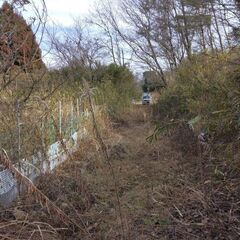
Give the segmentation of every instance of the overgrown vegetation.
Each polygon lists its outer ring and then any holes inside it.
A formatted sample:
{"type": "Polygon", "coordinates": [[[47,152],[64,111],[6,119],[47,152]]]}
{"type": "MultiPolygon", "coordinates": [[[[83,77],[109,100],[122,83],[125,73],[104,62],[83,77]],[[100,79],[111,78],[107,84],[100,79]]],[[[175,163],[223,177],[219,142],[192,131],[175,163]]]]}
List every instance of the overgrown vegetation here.
{"type": "Polygon", "coordinates": [[[192,56],[191,60],[185,60],[176,70],[176,80],[168,89],[163,91],[159,101],[157,110],[161,119],[164,121],[174,120],[183,120],[192,124],[192,127],[196,129],[196,133],[200,133],[202,131],[212,136],[213,139],[222,141],[223,142],[236,139],[238,137],[239,123],[239,93],[239,82],[238,78],[239,70],[239,66],[234,63],[238,54],[235,49],[233,53],[232,51],[216,55],[210,54],[205,54],[192,56]]]}
{"type": "Polygon", "coordinates": [[[123,66],[119,66],[115,64],[111,64],[105,68],[105,72],[103,73],[103,77],[101,83],[97,85],[96,102],[101,105],[106,105],[108,113],[116,120],[120,119],[122,114],[124,114],[124,110],[128,109],[132,103],[132,99],[139,97],[139,92],[138,94],[136,84],[134,81],[134,77],[132,73],[128,68],[123,66]]]}
{"type": "MultiPolygon", "coordinates": [[[[43,12],[40,12],[35,5],[28,1],[15,1],[11,3],[5,2],[0,10],[1,16],[0,21],[1,25],[0,32],[0,59],[1,63],[0,74],[0,108],[1,112],[0,121],[0,144],[2,148],[6,149],[15,162],[35,154],[39,151],[45,151],[46,147],[58,140],[59,137],[55,128],[54,123],[59,127],[63,138],[68,138],[74,131],[79,130],[81,115],[83,112],[89,109],[86,99],[86,93],[82,82],[86,80],[92,89],[92,95],[95,99],[95,104],[104,109],[105,113],[116,120],[121,116],[121,111],[130,105],[132,99],[136,93],[134,76],[128,67],[115,64],[102,64],[98,59],[91,55],[94,50],[96,42],[91,42],[88,36],[81,32],[81,39],[73,38],[72,35],[67,35],[63,42],[51,40],[55,50],[56,56],[61,57],[62,61],[57,68],[51,70],[46,68],[43,62],[41,52],[33,29],[39,30],[38,35],[45,34],[44,30],[45,24],[45,5],[43,0],[43,12]],[[36,15],[36,20],[32,19],[28,20],[28,25],[21,14],[25,6],[29,8],[29,4],[33,8],[32,10],[36,15]],[[73,39],[78,42],[81,42],[81,47],[74,43],[73,39]],[[32,24],[30,20],[34,21],[32,24]]],[[[81,31],[76,27],[75,31],[81,31]]]]}
{"type": "MultiPolygon", "coordinates": [[[[169,188],[173,187],[175,190],[171,197],[168,207],[174,223],[177,239],[184,239],[188,234],[190,239],[238,239],[239,211],[237,186],[234,184],[240,180],[239,163],[240,150],[239,145],[240,113],[240,102],[239,65],[237,64],[239,57],[238,49],[233,50],[217,54],[201,54],[193,55],[190,60],[186,59],[175,71],[176,79],[168,89],[163,90],[158,103],[154,109],[155,120],[157,124],[154,134],[148,139],[152,141],[167,135],[170,140],[172,147],[183,154],[183,158],[178,160],[179,167],[174,170],[176,181],[172,179],[168,181],[169,188]],[[178,186],[180,181],[184,185],[178,186]]],[[[168,238],[172,240],[173,228],[168,226],[168,238]]]]}

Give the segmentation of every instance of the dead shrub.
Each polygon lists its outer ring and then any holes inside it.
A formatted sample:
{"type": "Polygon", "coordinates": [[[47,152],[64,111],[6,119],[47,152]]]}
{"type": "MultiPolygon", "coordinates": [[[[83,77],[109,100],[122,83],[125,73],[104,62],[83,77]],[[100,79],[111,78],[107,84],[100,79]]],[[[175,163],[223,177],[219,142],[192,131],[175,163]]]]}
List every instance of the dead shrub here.
{"type": "Polygon", "coordinates": [[[173,146],[178,150],[179,150],[185,154],[187,153],[197,155],[198,153],[198,140],[194,133],[189,127],[186,123],[182,123],[174,129],[170,131],[170,138],[173,143],[173,146]]]}

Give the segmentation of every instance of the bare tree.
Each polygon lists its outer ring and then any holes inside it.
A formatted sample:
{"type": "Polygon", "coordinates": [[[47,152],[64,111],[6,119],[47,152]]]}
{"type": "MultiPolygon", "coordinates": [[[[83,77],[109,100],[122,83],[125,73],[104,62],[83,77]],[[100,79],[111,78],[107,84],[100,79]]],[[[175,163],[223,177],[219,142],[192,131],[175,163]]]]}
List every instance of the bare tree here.
{"type": "Polygon", "coordinates": [[[59,64],[58,67],[64,70],[64,69],[68,68],[72,71],[68,71],[70,74],[69,78],[73,80],[77,78],[80,84],[83,76],[84,77],[91,81],[96,81],[95,77],[93,73],[95,69],[101,66],[102,59],[104,58],[104,47],[102,43],[102,40],[92,35],[84,25],[84,23],[76,20],[74,26],[66,32],[66,31],[61,32],[61,37],[58,37],[58,34],[50,35],[52,47],[52,53],[59,64]]]}
{"type": "MultiPolygon", "coordinates": [[[[220,50],[222,51],[227,47],[231,47],[231,42],[229,37],[232,30],[238,21],[237,12],[237,6],[234,1],[216,0],[199,1],[189,0],[159,0],[155,1],[145,0],[120,0],[117,6],[116,2],[110,1],[105,1],[96,11],[92,21],[96,25],[102,29],[104,34],[108,37],[107,47],[111,53],[114,62],[116,62],[116,53],[114,50],[114,41],[116,34],[123,41],[127,49],[131,51],[134,57],[133,61],[147,66],[152,70],[157,72],[166,87],[167,83],[165,73],[169,69],[175,69],[184,58],[191,58],[193,53],[211,51],[216,53],[220,50]]],[[[124,55],[130,55],[129,52],[124,55]]]]}
{"type": "Polygon", "coordinates": [[[101,6],[96,7],[87,20],[87,22],[93,25],[93,27],[97,27],[100,41],[102,46],[105,50],[106,51],[106,55],[110,55],[110,58],[113,63],[123,66],[125,63],[124,53],[123,49],[124,47],[117,31],[116,31],[108,20],[108,14],[106,10],[106,3],[103,2],[101,6]]]}

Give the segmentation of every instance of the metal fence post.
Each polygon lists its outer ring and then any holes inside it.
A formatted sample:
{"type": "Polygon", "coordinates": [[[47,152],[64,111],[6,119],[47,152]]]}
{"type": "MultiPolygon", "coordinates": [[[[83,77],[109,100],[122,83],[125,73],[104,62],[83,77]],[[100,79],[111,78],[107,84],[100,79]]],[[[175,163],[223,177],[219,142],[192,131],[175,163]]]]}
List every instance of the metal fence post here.
{"type": "Polygon", "coordinates": [[[73,101],[71,101],[71,137],[73,135],[74,129],[74,112],[73,101]]]}
{"type": "Polygon", "coordinates": [[[62,134],[62,103],[60,99],[59,104],[59,132],[61,136],[62,134]]]}
{"type": "Polygon", "coordinates": [[[80,115],[79,103],[79,99],[77,97],[77,117],[81,116],[80,115]]]}
{"type": "Polygon", "coordinates": [[[18,151],[18,161],[20,165],[21,149],[21,130],[20,115],[20,104],[19,100],[17,100],[16,107],[16,112],[17,126],[17,130],[18,148],[17,147],[18,151]]]}
{"type": "MultiPolygon", "coordinates": [[[[18,148],[17,158],[18,162],[17,164],[20,172],[21,170],[21,165],[20,161],[21,157],[21,130],[20,113],[20,102],[21,101],[17,100],[16,107],[16,112],[17,128],[17,137],[18,141],[17,146],[18,144],[17,150],[18,148]]],[[[20,195],[21,193],[21,183],[17,183],[17,191],[18,191],[20,195]]]]}

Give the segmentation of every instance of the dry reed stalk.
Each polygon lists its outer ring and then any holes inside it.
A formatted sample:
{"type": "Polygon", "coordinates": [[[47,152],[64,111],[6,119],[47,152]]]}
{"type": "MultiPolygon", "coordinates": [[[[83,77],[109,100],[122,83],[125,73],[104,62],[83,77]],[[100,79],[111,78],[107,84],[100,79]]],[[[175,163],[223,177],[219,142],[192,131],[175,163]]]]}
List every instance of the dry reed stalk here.
{"type": "Polygon", "coordinates": [[[119,188],[117,181],[117,179],[112,165],[110,159],[107,149],[107,148],[104,142],[99,129],[97,123],[94,111],[92,98],[91,95],[89,86],[86,80],[84,79],[83,79],[85,90],[86,88],[86,94],[89,104],[91,114],[92,118],[92,121],[97,140],[99,142],[101,150],[102,150],[105,160],[109,168],[114,184],[114,189],[116,196],[118,208],[119,215],[121,223],[121,228],[123,236],[123,239],[127,239],[125,233],[125,229],[124,225],[123,214],[118,190],[119,188]]]}

